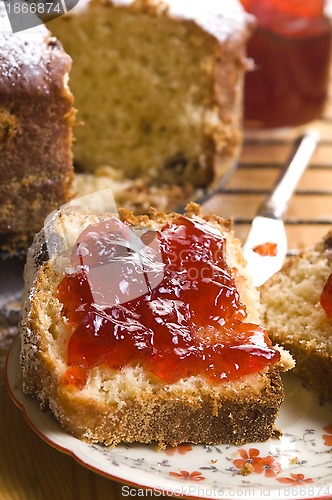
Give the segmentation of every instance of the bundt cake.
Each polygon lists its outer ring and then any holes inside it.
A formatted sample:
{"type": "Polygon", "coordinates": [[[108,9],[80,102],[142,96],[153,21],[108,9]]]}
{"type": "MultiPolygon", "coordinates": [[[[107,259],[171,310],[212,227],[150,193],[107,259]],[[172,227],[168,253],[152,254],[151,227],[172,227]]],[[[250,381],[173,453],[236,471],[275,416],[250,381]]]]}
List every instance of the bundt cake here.
{"type": "Polygon", "coordinates": [[[113,445],[122,442],[156,442],[162,447],[183,442],[200,443],[242,443],[266,440],[277,433],[274,424],[277,413],[284,396],[279,373],[292,367],[292,360],[287,352],[273,347],[265,330],[259,326],[259,308],[258,293],[247,276],[239,241],[234,238],[230,222],[215,216],[202,216],[197,205],[189,204],[185,215],[162,213],[152,209],[149,216],[134,216],[132,212],[122,210],[119,217],[113,214],[98,214],[73,206],[56,213],[49,221],[50,227],[38,234],[29,250],[25,273],[26,286],[21,327],[21,361],[25,393],[37,398],[43,408],[49,408],[66,430],[85,440],[113,445]],[[143,247],[138,251],[132,243],[133,233],[143,247]],[[53,235],[49,244],[45,234],[53,235]]]}
{"type": "MultiPolygon", "coordinates": [[[[74,156],[77,168],[94,174],[105,167],[122,175],[124,182],[141,179],[147,191],[166,185],[166,193],[173,193],[173,187],[194,198],[196,188],[204,188],[218,182],[229,169],[238,154],[241,142],[242,83],[245,66],[245,48],[252,18],[244,12],[238,0],[194,2],[183,0],[124,0],[114,1],[92,0],[88,2],[80,2],[76,10],[48,23],[49,28],[73,59],[69,82],[78,111],[74,131],[74,156]]],[[[73,120],[72,97],[67,85],[70,58],[44,27],[35,28],[14,35],[4,32],[5,16],[2,5],[0,36],[0,137],[1,159],[0,246],[15,248],[24,245],[34,231],[41,228],[44,219],[56,204],[60,205],[69,197],[72,174],[71,128],[73,120]]],[[[129,200],[134,196],[132,183],[129,189],[129,200]]],[[[89,181],[88,175],[78,186],[89,181]]]]}
{"type": "Polygon", "coordinates": [[[14,249],[27,247],[28,243],[42,226],[46,215],[68,200],[71,195],[71,189],[73,174],[71,146],[72,142],[72,125],[74,116],[72,95],[67,85],[71,59],[63,50],[60,44],[43,25],[28,31],[12,34],[3,1],[0,6],[0,249],[10,251],[14,249]]]}
{"type": "Polygon", "coordinates": [[[98,167],[108,165],[123,172],[128,178],[145,177],[155,183],[180,184],[188,181],[196,186],[207,186],[229,168],[240,143],[240,124],[242,113],[242,79],[245,63],[245,44],[248,33],[248,18],[237,1],[222,2],[214,0],[189,3],[185,0],[170,0],[166,2],[146,0],[113,1],[91,0],[87,6],[49,23],[50,29],[60,40],[74,62],[70,77],[70,84],[78,111],[78,120],[84,124],[75,130],[74,156],[83,169],[92,171],[98,167]]]}

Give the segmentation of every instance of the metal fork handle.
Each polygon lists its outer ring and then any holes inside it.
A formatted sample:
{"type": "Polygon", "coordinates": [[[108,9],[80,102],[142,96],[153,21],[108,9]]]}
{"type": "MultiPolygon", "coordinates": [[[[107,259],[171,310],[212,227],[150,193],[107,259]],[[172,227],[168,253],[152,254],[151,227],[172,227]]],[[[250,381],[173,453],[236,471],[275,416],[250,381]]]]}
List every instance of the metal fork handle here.
{"type": "Polygon", "coordinates": [[[315,129],[310,129],[297,139],[293,153],[282,174],[278,181],[276,186],[271,195],[260,209],[258,215],[275,219],[282,219],[287,207],[289,201],[292,196],[301,177],[309,163],[319,141],[320,135],[315,129]]]}

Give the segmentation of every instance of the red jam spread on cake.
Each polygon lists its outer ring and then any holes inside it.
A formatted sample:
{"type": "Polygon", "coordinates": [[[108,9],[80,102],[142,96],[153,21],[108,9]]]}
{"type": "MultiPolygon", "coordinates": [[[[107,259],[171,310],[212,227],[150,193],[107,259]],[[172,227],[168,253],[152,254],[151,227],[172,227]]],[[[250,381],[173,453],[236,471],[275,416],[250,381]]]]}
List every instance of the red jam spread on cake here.
{"type": "Polygon", "coordinates": [[[83,387],[86,379],[83,372],[101,364],[118,370],[129,365],[140,364],[149,372],[166,383],[172,383],[189,376],[202,376],[216,382],[233,380],[259,371],[279,360],[281,355],[273,347],[265,329],[257,325],[244,322],[247,314],[236,287],[233,270],[227,265],[225,258],[225,239],[216,229],[201,221],[181,216],[157,232],[151,231],[145,232],[141,238],[146,244],[142,259],[138,259],[138,253],[118,244],[118,235],[129,230],[129,226],[114,217],[87,227],[78,238],[71,256],[72,273],[64,276],[58,287],[58,296],[63,305],[62,313],[73,327],[73,332],[68,344],[68,363],[70,367],[64,379],[64,383],[83,387]],[[159,263],[157,255],[162,256],[159,263]]]}
{"type": "Polygon", "coordinates": [[[330,274],[329,278],[325,284],[321,293],[320,300],[321,305],[325,313],[328,318],[332,318],[332,274],[330,274]]]}

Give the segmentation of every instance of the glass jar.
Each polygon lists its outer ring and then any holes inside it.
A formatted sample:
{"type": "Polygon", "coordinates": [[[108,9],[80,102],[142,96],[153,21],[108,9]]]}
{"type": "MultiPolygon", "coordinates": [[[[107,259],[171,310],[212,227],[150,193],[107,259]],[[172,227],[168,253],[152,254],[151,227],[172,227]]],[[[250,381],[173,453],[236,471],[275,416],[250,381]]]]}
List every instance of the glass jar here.
{"type": "Polygon", "coordinates": [[[327,95],[330,65],[332,36],[331,21],[325,14],[324,0],[241,0],[245,9],[257,18],[257,27],[248,43],[247,54],[254,62],[254,69],[246,74],[244,104],[245,127],[270,128],[300,125],[320,117],[323,110],[327,95]]]}

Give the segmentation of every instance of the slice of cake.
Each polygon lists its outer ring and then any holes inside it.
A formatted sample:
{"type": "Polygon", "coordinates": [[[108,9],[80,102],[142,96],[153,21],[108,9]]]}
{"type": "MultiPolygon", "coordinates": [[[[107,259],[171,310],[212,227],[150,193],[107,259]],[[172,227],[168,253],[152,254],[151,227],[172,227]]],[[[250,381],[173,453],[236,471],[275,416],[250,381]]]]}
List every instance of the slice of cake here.
{"type": "Polygon", "coordinates": [[[238,154],[241,141],[242,99],[242,86],[245,67],[245,51],[251,18],[242,8],[238,0],[194,2],[183,0],[126,0],[116,1],[92,0],[76,10],[49,23],[49,28],[59,39],[73,59],[73,66],[70,76],[70,84],[78,111],[78,121],[83,124],[75,129],[74,156],[81,168],[92,171],[101,166],[107,165],[122,172],[129,178],[144,177],[153,183],[180,184],[187,182],[200,187],[217,182],[230,167],[238,154]]]}
{"type": "Polygon", "coordinates": [[[234,238],[230,222],[213,215],[202,217],[198,205],[190,204],[185,215],[162,213],[152,209],[150,216],[137,217],[123,209],[119,217],[111,214],[98,215],[83,209],[72,207],[54,215],[50,222],[52,230],[38,234],[29,252],[25,272],[26,286],[21,327],[21,362],[25,392],[39,400],[43,408],[50,408],[64,428],[80,438],[109,445],[125,442],[158,443],[161,447],[185,442],[198,443],[242,443],[265,440],[277,434],[274,422],[284,395],[279,373],[293,365],[289,354],[273,347],[266,330],[259,326],[258,295],[247,275],[239,241],[234,238]],[[49,242],[45,243],[45,234],[49,234],[49,242]],[[129,242],[121,246],[119,240],[129,242]]]}
{"type": "Polygon", "coordinates": [[[318,390],[322,396],[332,398],[332,232],[312,248],[295,257],[290,258],[282,270],[273,277],[261,288],[262,316],[263,323],[269,331],[272,340],[288,349],[296,360],[296,371],[318,390]]]}
{"type": "Polygon", "coordinates": [[[8,252],[21,248],[27,248],[36,232],[40,230],[46,215],[70,199],[73,174],[71,143],[72,145],[73,97],[67,85],[68,75],[72,60],[64,51],[59,43],[44,26],[13,34],[11,30],[3,2],[0,2],[0,249],[8,252]]]}

